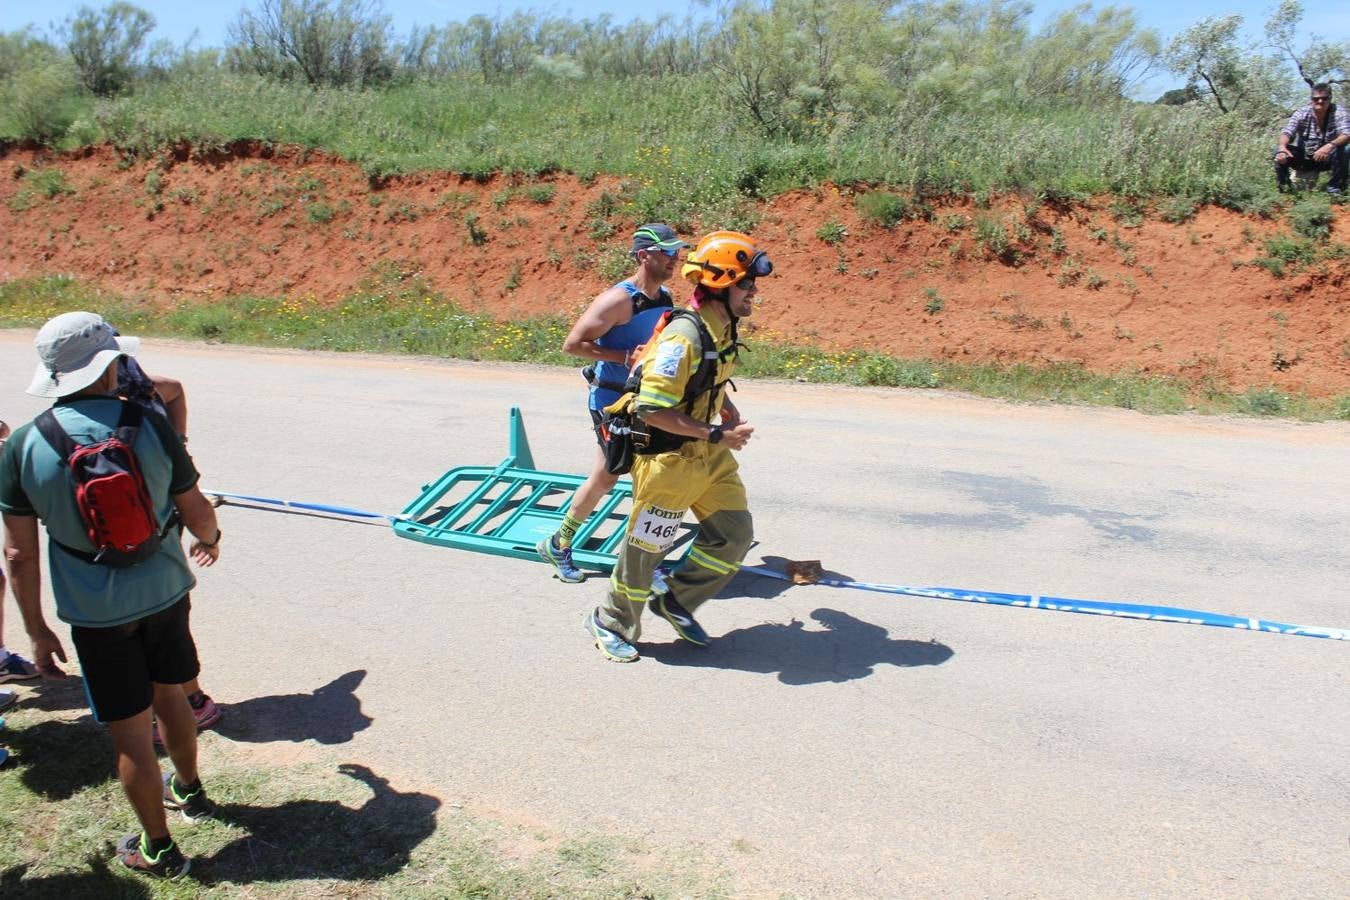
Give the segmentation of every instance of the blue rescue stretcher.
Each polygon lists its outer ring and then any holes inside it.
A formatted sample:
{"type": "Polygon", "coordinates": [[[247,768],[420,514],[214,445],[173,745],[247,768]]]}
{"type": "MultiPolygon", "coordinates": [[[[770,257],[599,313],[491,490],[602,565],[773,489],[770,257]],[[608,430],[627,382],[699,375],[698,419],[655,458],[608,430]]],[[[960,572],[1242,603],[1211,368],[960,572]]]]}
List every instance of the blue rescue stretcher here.
{"type": "MultiPolygon", "coordinates": [[[[451,469],[434,482],[424,485],[420,494],[391,522],[394,532],[402,537],[439,546],[537,561],[537,544],[557,531],[568,509],[574,492],[585,480],[585,476],[536,470],[519,407],[511,407],[509,415],[509,447],[507,456],[495,467],[463,466],[451,469]]],[[[632,483],[622,477],[582,526],[573,540],[573,561],[581,568],[607,573],[614,568],[632,500],[632,483]]],[[[691,542],[698,526],[684,523],[670,556],[680,556],[691,542]]]]}

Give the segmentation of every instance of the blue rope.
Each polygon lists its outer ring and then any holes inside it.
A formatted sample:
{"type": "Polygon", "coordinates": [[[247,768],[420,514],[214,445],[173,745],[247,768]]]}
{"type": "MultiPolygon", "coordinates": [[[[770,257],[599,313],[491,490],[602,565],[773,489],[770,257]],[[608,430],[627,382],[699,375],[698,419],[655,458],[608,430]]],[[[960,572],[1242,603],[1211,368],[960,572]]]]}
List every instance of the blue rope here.
{"type": "Polygon", "coordinates": [[[207,496],[220,498],[224,501],[235,500],[250,503],[277,506],[282,508],[332,514],[364,519],[383,520],[391,523],[403,520],[403,517],[399,516],[369,512],[346,507],[262,497],[203,489],[202,493],[207,496]]]}
{"type": "MultiPolygon", "coordinates": [[[[936,587],[915,587],[822,578],[818,583],[828,586],[934,599],[1155,621],[1231,628],[1270,633],[1350,641],[1350,629],[1304,626],[1175,607],[1112,602],[936,587]]],[[[285,509],[322,513],[391,523],[404,520],[403,516],[375,513],[344,507],[204,490],[204,494],[222,499],[281,507],[285,509]]],[[[761,567],[742,566],[740,571],[780,580],[789,580],[785,574],[761,567]]]]}

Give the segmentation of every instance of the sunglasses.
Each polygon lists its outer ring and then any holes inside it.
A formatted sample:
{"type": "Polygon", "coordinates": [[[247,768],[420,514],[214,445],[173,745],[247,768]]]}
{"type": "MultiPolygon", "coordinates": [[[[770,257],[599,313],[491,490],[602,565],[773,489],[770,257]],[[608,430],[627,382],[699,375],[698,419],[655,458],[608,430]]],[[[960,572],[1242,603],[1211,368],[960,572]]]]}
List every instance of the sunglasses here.
{"type": "Polygon", "coordinates": [[[1313,96],[1310,98],[1313,103],[1324,102],[1330,102],[1331,97],[1327,96],[1313,96]]]}

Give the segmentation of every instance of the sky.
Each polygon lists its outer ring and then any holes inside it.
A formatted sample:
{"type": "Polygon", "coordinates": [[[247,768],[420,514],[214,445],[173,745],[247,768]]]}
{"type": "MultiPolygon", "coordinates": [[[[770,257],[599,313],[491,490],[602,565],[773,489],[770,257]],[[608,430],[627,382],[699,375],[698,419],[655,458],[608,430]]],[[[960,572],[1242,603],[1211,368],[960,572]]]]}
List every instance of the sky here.
{"type": "MultiPolygon", "coordinates": [[[[477,15],[506,16],[517,10],[530,9],[585,19],[607,14],[620,23],[638,16],[631,0],[573,0],[565,3],[498,0],[383,0],[383,11],[391,17],[395,33],[406,34],[415,25],[439,25],[477,15]]],[[[1156,29],[1165,41],[1205,16],[1242,15],[1249,38],[1256,38],[1279,0],[1190,0],[1141,0],[1116,4],[1133,8],[1140,25],[1156,29]]],[[[164,38],[180,46],[196,33],[195,47],[221,46],[226,40],[227,27],[245,6],[256,7],[256,3],[234,0],[202,4],[170,0],[130,0],[135,5],[151,13],[158,24],[150,40],[164,38]]],[[[13,31],[31,24],[41,33],[73,15],[81,6],[103,7],[103,0],[0,0],[0,31],[13,31]]],[[[1350,4],[1341,2],[1318,4],[1304,0],[1304,25],[1330,41],[1350,38],[1350,4]]],[[[1032,0],[1036,25],[1053,14],[1076,5],[1070,0],[1032,0]]],[[[1180,85],[1170,75],[1158,75],[1149,81],[1149,94],[1180,85]]],[[[642,17],[651,18],[663,10],[678,16],[677,4],[649,6],[642,17]]]]}

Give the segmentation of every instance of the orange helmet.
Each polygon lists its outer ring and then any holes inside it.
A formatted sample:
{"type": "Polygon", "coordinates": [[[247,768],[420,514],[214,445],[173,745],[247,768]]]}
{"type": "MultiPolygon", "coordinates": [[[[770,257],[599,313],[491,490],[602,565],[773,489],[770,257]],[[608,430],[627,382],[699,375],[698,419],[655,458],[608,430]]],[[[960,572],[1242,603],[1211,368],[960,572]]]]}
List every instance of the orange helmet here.
{"type": "Polygon", "coordinates": [[[693,251],[689,252],[681,271],[683,278],[714,290],[724,289],[747,277],[760,277],[772,273],[773,266],[767,255],[756,248],[751,238],[742,233],[731,231],[716,231],[702,238],[693,251]]]}

